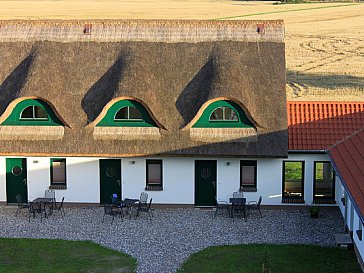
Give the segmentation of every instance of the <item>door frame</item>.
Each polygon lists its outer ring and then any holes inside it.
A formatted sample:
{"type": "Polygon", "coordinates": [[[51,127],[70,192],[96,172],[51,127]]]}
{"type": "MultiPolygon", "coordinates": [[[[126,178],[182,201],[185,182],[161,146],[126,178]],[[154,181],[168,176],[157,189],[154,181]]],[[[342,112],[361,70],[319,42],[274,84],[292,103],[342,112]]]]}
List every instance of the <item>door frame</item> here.
{"type": "MultiPolygon", "coordinates": [[[[117,161],[119,162],[118,167],[119,165],[120,171],[119,176],[120,174],[120,179],[118,179],[119,183],[115,182],[118,184],[118,189],[116,193],[117,193],[119,198],[122,199],[122,159],[118,158],[102,158],[100,159],[99,160],[99,196],[100,198],[99,203],[102,204],[108,204],[108,202],[106,202],[102,203],[103,196],[102,192],[103,188],[102,184],[103,182],[104,174],[102,173],[101,162],[112,161],[116,162],[117,161]]],[[[110,204],[111,202],[111,194],[115,193],[116,192],[111,192],[110,195],[110,204]]]]}
{"type": "MultiPolygon", "coordinates": [[[[6,200],[7,204],[16,204],[16,201],[15,195],[13,200],[15,200],[14,202],[9,202],[9,188],[10,182],[8,178],[9,165],[12,160],[21,160],[22,162],[22,170],[23,168],[22,174],[25,174],[21,177],[25,177],[26,178],[21,178],[22,180],[21,186],[24,188],[20,189],[19,194],[21,194],[23,203],[28,201],[28,183],[27,178],[28,180],[27,171],[27,159],[22,157],[23,158],[5,158],[5,162],[6,174],[5,172],[6,200]]],[[[12,199],[11,197],[10,200],[12,199]]]]}
{"type": "Polygon", "coordinates": [[[217,171],[217,160],[215,159],[198,159],[194,160],[194,205],[198,207],[214,207],[216,206],[217,194],[217,178],[218,180],[217,171]],[[197,183],[196,174],[197,176],[196,169],[197,171],[196,166],[197,162],[204,162],[202,161],[213,163],[214,167],[215,179],[215,185],[213,195],[214,193],[213,199],[210,195],[211,200],[214,199],[214,203],[212,204],[200,205],[196,205],[197,196],[196,189],[197,183]]]}

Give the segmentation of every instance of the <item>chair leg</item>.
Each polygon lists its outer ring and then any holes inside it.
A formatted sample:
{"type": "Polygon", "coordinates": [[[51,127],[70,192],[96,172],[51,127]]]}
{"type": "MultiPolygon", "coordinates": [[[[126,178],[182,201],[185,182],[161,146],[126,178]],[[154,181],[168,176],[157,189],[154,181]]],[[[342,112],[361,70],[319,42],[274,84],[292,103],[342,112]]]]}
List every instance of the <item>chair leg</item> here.
{"type": "Polygon", "coordinates": [[[104,219],[105,215],[104,213],[102,220],[102,223],[104,223],[104,219]]]}
{"type": "Polygon", "coordinates": [[[149,209],[148,211],[149,217],[152,222],[152,220],[151,211],[149,209]]]}

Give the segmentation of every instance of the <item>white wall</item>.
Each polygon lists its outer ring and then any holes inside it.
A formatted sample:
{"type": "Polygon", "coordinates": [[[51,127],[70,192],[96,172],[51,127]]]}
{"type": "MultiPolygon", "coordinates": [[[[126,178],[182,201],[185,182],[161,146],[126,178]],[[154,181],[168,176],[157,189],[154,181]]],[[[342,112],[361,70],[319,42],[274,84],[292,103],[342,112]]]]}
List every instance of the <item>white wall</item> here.
{"type": "MultiPolygon", "coordinates": [[[[217,160],[217,200],[228,201],[234,191],[239,191],[240,169],[240,158],[157,158],[153,157],[148,159],[163,159],[163,191],[148,191],[149,197],[153,198],[153,203],[172,204],[188,204],[193,205],[195,197],[194,165],[194,160],[217,160]]],[[[328,161],[327,154],[290,154],[287,159],[258,159],[250,158],[245,160],[257,160],[257,192],[244,192],[247,201],[258,200],[259,196],[263,197],[263,205],[290,205],[281,203],[282,195],[282,160],[297,160],[305,162],[305,170],[304,195],[306,204],[312,204],[313,198],[313,171],[314,161],[328,161]]],[[[95,203],[100,203],[100,189],[99,158],[89,158],[74,157],[66,159],[67,190],[56,190],[56,196],[58,201],[64,196],[66,202],[95,203]]],[[[146,182],[146,158],[124,158],[120,161],[122,165],[121,178],[121,185],[122,198],[139,198],[141,192],[145,191],[146,182]]],[[[30,200],[43,195],[50,184],[50,157],[27,157],[28,181],[28,196],[30,200]]],[[[6,201],[5,157],[0,157],[0,201],[6,201]]],[[[338,180],[336,184],[336,196],[338,205],[342,194],[338,180]]]]}

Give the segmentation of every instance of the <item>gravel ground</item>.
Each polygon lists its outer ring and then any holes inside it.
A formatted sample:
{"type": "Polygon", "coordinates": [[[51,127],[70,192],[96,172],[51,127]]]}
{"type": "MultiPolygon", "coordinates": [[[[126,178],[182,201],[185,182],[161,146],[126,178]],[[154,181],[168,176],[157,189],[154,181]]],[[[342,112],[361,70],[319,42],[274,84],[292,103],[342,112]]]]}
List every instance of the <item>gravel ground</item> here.
{"type": "Polygon", "coordinates": [[[138,219],[118,218],[111,224],[111,217],[106,217],[105,222],[101,223],[103,208],[65,208],[66,217],[62,219],[58,213],[40,222],[40,217],[28,221],[27,213],[24,209],[20,216],[15,217],[16,208],[1,206],[0,211],[0,237],[8,237],[47,238],[73,240],[90,240],[100,244],[129,254],[138,260],[137,273],[172,273],[193,253],[212,245],[241,244],[255,243],[296,244],[314,244],[326,246],[335,246],[334,234],[342,231],[343,222],[339,210],[322,210],[319,219],[311,219],[306,210],[262,210],[263,215],[261,219],[256,211],[246,221],[239,217],[232,219],[222,213],[213,219],[213,211],[186,209],[171,209],[155,210],[153,221],[149,220],[147,214],[142,214],[138,219]]]}

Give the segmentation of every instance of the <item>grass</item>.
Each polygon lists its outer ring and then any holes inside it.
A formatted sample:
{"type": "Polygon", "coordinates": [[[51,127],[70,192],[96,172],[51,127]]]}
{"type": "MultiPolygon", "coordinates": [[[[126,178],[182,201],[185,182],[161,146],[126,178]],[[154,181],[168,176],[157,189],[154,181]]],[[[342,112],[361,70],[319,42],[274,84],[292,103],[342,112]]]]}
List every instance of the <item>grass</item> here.
{"type": "Polygon", "coordinates": [[[40,272],[65,273],[80,273],[84,272],[95,273],[105,273],[109,272],[116,273],[120,273],[135,272],[136,264],[136,260],[128,255],[103,247],[88,241],[72,241],[39,239],[16,239],[0,238],[0,247],[1,251],[0,260],[0,272],[5,273],[36,273],[40,272]]]}
{"type": "Polygon", "coordinates": [[[339,248],[335,248],[306,245],[263,245],[255,244],[253,245],[246,245],[224,246],[210,247],[192,255],[182,266],[178,272],[199,273],[216,273],[220,272],[229,273],[262,273],[262,263],[270,265],[272,273],[362,273],[353,251],[347,251],[339,248]]]}

